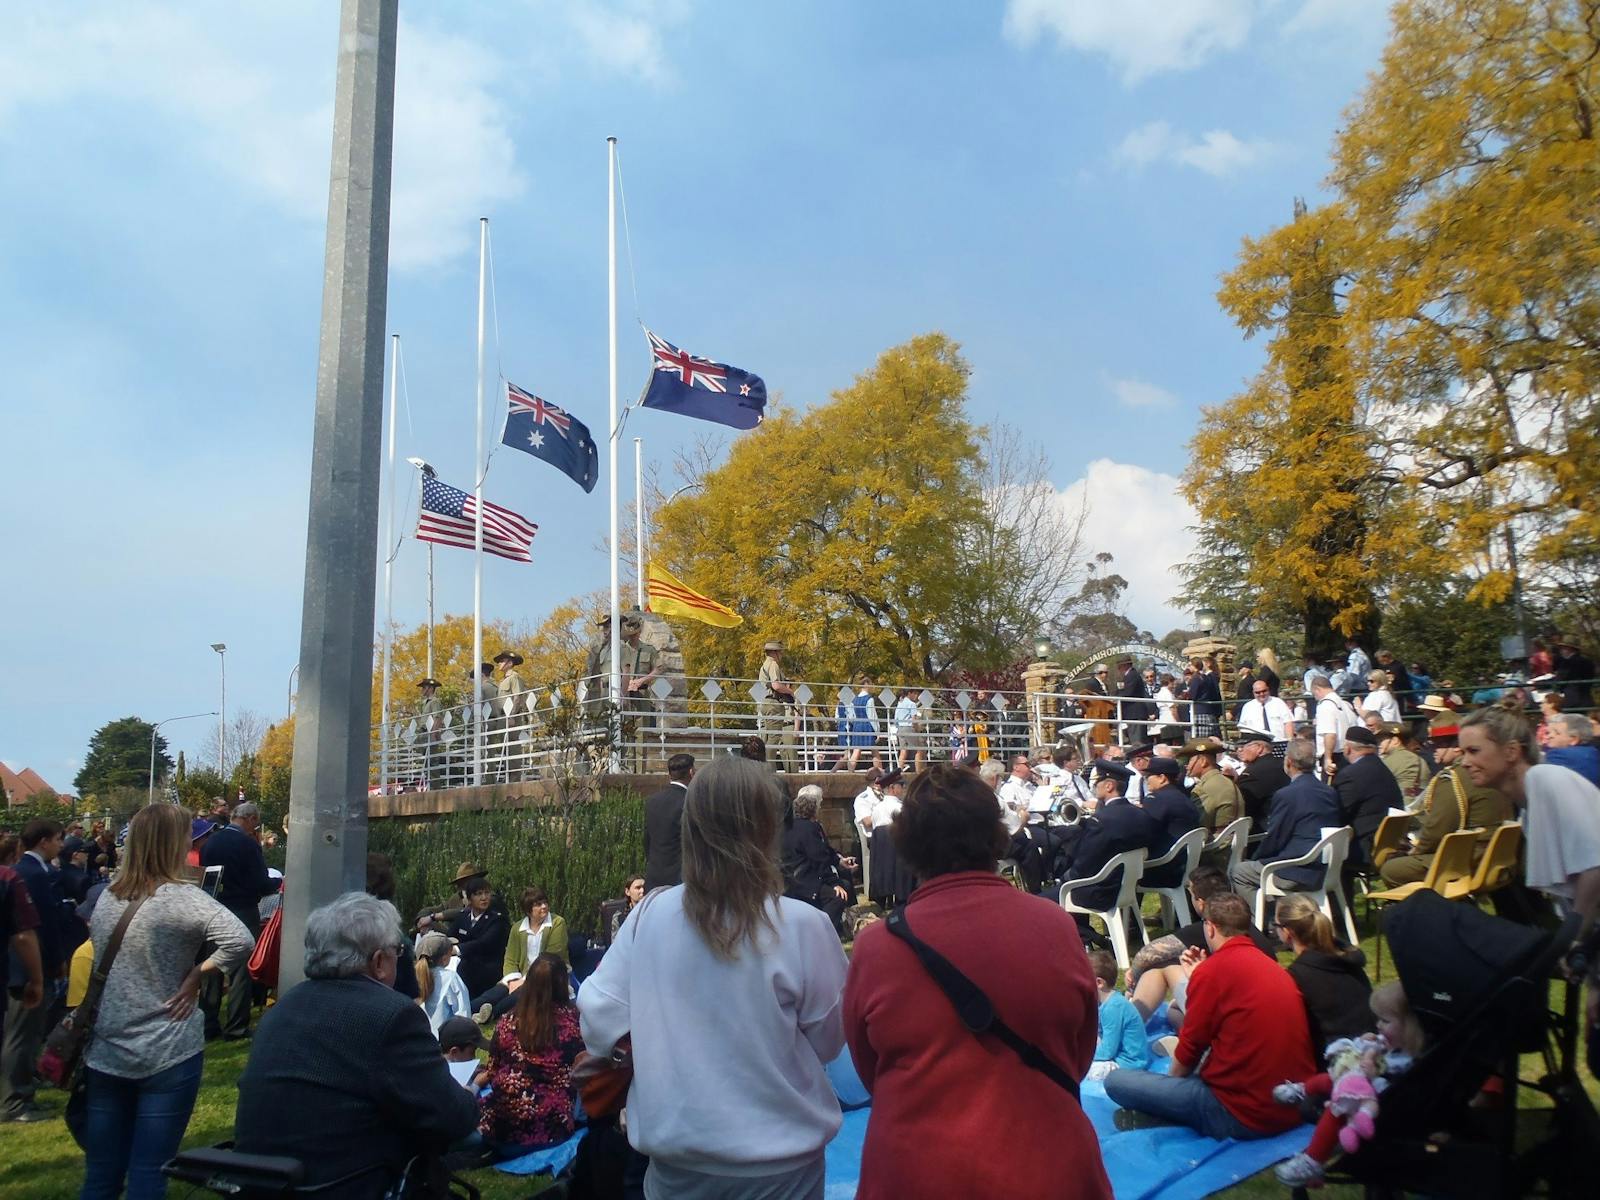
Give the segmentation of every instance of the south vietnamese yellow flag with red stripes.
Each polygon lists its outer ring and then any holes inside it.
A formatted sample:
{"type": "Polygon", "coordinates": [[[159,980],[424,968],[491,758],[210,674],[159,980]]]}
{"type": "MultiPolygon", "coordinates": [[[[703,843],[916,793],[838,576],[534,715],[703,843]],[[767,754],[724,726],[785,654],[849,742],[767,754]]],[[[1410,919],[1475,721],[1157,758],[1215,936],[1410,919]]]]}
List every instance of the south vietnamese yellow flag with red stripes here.
{"type": "Polygon", "coordinates": [[[646,591],[649,611],[665,617],[681,617],[723,628],[731,628],[742,624],[743,618],[731,609],[689,588],[663,568],[652,561],[647,564],[646,591]]]}

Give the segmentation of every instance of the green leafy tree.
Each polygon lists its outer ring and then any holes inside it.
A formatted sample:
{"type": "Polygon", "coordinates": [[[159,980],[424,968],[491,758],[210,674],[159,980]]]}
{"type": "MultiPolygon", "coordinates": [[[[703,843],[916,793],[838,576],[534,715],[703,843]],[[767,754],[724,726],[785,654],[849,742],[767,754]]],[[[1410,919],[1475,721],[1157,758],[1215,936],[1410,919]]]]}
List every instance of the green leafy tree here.
{"type": "Polygon", "coordinates": [[[155,735],[155,757],[157,782],[173,768],[173,761],[166,753],[166,741],[149,722],[130,716],[103,725],[91,738],[82,768],[74,778],[74,786],[80,795],[109,792],[117,788],[147,789],[150,783],[151,739],[155,735]]]}

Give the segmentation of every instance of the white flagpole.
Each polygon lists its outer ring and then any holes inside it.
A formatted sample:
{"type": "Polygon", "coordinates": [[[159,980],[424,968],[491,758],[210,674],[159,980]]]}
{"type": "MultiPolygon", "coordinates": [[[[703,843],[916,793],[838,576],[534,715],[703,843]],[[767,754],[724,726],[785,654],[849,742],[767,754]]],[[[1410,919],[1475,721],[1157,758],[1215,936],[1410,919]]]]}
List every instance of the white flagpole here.
{"type": "Polygon", "coordinates": [[[382,794],[388,795],[389,769],[392,645],[392,599],[393,561],[396,554],[395,527],[395,465],[397,401],[400,339],[398,333],[392,336],[391,381],[388,417],[387,460],[388,486],[384,573],[383,671],[381,695],[380,769],[380,786],[382,794]]]}
{"type": "Polygon", "coordinates": [[[480,271],[477,332],[476,449],[474,464],[474,596],[472,673],[474,704],[473,714],[474,740],[472,777],[474,786],[481,785],[484,734],[481,710],[484,698],[480,665],[482,661],[482,612],[483,497],[482,490],[484,454],[484,362],[487,283],[487,263],[488,217],[480,218],[480,271]]]}
{"type": "Polygon", "coordinates": [[[609,696],[614,716],[611,761],[610,768],[614,773],[620,770],[621,652],[619,569],[619,542],[617,453],[618,423],[616,221],[616,136],[608,136],[608,290],[609,312],[609,463],[608,476],[610,500],[610,663],[609,696]]]}
{"type": "Polygon", "coordinates": [[[638,609],[642,611],[646,608],[646,592],[645,581],[646,565],[644,535],[644,497],[642,487],[642,437],[634,437],[635,453],[636,561],[636,589],[638,609]]]}

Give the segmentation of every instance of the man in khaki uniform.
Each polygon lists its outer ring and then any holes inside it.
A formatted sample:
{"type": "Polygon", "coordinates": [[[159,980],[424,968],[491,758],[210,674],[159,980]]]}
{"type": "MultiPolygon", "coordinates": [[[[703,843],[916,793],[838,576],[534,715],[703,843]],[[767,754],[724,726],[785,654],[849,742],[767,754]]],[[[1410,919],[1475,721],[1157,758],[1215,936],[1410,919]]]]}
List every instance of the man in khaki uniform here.
{"type": "Polygon", "coordinates": [[[519,729],[526,719],[525,713],[516,712],[526,688],[516,669],[525,662],[521,655],[511,650],[504,650],[492,660],[502,674],[496,685],[496,703],[489,728],[494,731],[494,755],[498,757],[500,770],[508,780],[520,777],[522,763],[516,763],[516,773],[512,771],[512,759],[520,755],[521,747],[513,732],[519,729]],[[514,710],[510,715],[506,711],[508,707],[514,710]]]}
{"type": "Polygon", "coordinates": [[[1203,737],[1190,740],[1176,752],[1176,758],[1187,763],[1187,774],[1193,781],[1191,796],[1200,812],[1202,824],[1210,835],[1214,835],[1244,813],[1244,806],[1237,785],[1217,767],[1217,758],[1226,748],[1217,738],[1203,737]]]}
{"type": "Polygon", "coordinates": [[[769,751],[774,751],[775,762],[779,769],[791,772],[795,771],[794,754],[794,696],[792,684],[785,679],[781,668],[782,644],[776,640],[764,643],[764,658],[757,675],[758,682],[766,686],[769,695],[757,704],[758,724],[769,751]]]}
{"type": "Polygon", "coordinates": [[[1423,791],[1429,777],[1429,770],[1425,761],[1414,751],[1415,736],[1404,723],[1383,725],[1379,730],[1381,759],[1395,776],[1406,799],[1407,808],[1415,812],[1421,809],[1423,791]]]}
{"type": "Polygon", "coordinates": [[[437,696],[439,682],[430,676],[417,681],[421,696],[417,711],[419,732],[423,748],[423,787],[425,791],[433,786],[434,756],[442,731],[442,705],[437,696]]]}
{"type": "Polygon", "coordinates": [[[1389,858],[1379,870],[1385,883],[1392,886],[1424,880],[1437,847],[1446,835],[1466,829],[1478,828],[1483,830],[1474,859],[1481,857],[1494,828],[1516,816],[1508,800],[1497,790],[1475,784],[1460,765],[1461,752],[1457,740],[1459,728],[1454,725],[1431,730],[1438,772],[1427,785],[1422,798],[1419,827],[1412,835],[1411,854],[1389,858]]]}

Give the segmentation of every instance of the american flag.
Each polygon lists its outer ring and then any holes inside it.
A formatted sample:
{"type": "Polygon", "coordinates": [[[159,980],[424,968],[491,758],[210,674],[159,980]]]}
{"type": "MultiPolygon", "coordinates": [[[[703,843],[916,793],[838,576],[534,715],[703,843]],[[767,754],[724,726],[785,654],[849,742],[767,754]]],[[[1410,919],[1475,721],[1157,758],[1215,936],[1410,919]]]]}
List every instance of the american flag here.
{"type": "MultiPolygon", "coordinates": [[[[470,549],[474,548],[476,507],[473,495],[444,484],[430,476],[424,479],[421,508],[416,536],[420,540],[470,549]]],[[[483,505],[483,547],[485,551],[520,562],[531,562],[531,543],[538,526],[506,508],[485,501],[483,505]]]]}

